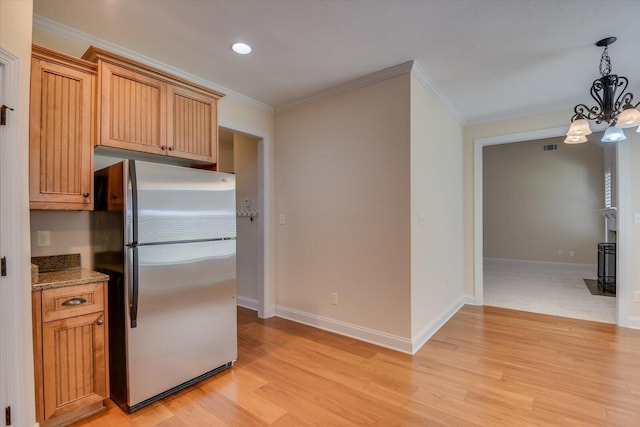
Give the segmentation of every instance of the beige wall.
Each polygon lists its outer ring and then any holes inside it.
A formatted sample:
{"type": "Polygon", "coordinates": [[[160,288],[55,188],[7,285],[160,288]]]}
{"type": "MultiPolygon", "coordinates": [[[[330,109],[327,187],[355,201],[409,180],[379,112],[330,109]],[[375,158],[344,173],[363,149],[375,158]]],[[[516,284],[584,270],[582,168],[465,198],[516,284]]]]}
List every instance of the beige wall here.
{"type": "Polygon", "coordinates": [[[603,149],[595,144],[564,145],[563,137],[487,146],[483,150],[483,186],[484,258],[494,258],[589,264],[597,264],[597,243],[604,240],[604,218],[597,210],[604,208],[604,170],[603,149]],[[557,144],[558,149],[553,151],[543,151],[544,144],[557,144]]]}
{"type": "Polygon", "coordinates": [[[462,127],[438,99],[416,79],[412,77],[411,82],[411,315],[412,338],[463,296],[462,175],[462,127]]]}
{"type": "MultiPolygon", "coordinates": [[[[11,218],[2,218],[4,224],[10,224],[14,229],[4,231],[3,239],[7,239],[7,235],[12,236],[10,241],[15,244],[7,254],[9,267],[19,265],[19,273],[10,273],[3,285],[20,286],[17,292],[3,292],[4,296],[13,295],[10,299],[1,301],[0,307],[11,330],[5,333],[12,338],[8,344],[12,350],[6,354],[5,363],[9,363],[7,369],[11,372],[0,372],[4,385],[8,387],[10,392],[3,401],[11,405],[13,425],[31,426],[35,424],[35,409],[32,348],[30,265],[29,261],[30,251],[29,241],[28,204],[29,91],[32,15],[33,4],[31,0],[1,0],[0,5],[0,47],[17,58],[17,104],[9,106],[15,109],[7,114],[17,118],[17,140],[2,140],[2,156],[11,156],[10,162],[17,166],[11,169],[11,185],[18,189],[17,200],[12,197],[11,203],[13,210],[11,218]],[[2,304],[12,304],[12,308],[19,314],[14,318],[12,309],[5,313],[2,304]]],[[[7,200],[7,195],[3,193],[3,200],[7,200]]]]}
{"type": "Polygon", "coordinates": [[[42,256],[79,253],[81,256],[81,266],[89,269],[92,265],[91,253],[90,222],[90,212],[63,211],[37,211],[33,210],[31,214],[31,256],[42,256]],[[37,230],[45,230],[50,231],[51,241],[51,246],[43,247],[37,247],[37,230]]]}
{"type": "Polygon", "coordinates": [[[630,304],[629,314],[632,318],[634,327],[640,328],[640,302],[634,301],[634,292],[640,292],[640,224],[634,223],[634,214],[640,214],[640,134],[636,133],[631,129],[626,129],[625,132],[628,137],[627,143],[629,148],[629,155],[628,159],[630,175],[630,202],[628,224],[629,235],[628,246],[628,259],[630,267],[629,272],[629,281],[628,294],[619,296],[630,304]]]}
{"type": "Polygon", "coordinates": [[[276,140],[275,157],[277,198],[276,216],[285,215],[285,225],[277,225],[277,304],[295,310],[344,322],[403,337],[410,337],[410,175],[409,166],[410,144],[410,78],[407,74],[276,115],[276,140]],[[338,305],[331,305],[330,293],[338,293],[338,305]]]}
{"type": "MultiPolygon", "coordinates": [[[[259,246],[260,242],[259,227],[259,217],[251,221],[249,217],[238,217],[237,222],[237,290],[238,298],[247,298],[251,300],[258,300],[260,273],[259,246]]],[[[232,139],[233,145],[233,152],[234,168],[236,176],[236,205],[238,210],[260,210],[258,195],[258,140],[239,134],[234,134],[232,139]],[[245,207],[245,199],[249,199],[250,207],[245,207]]]]}

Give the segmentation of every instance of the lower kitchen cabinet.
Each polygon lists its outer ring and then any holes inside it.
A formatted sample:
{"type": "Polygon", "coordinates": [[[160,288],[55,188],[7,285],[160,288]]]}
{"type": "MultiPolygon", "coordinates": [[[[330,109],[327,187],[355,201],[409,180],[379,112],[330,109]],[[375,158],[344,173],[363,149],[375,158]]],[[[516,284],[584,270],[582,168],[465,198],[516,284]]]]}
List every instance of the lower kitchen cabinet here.
{"type": "Polygon", "coordinates": [[[101,282],[32,291],[33,306],[37,420],[42,427],[59,426],[67,424],[103,409],[103,402],[109,396],[108,375],[108,346],[107,313],[105,309],[107,286],[106,282],[101,282]]]}

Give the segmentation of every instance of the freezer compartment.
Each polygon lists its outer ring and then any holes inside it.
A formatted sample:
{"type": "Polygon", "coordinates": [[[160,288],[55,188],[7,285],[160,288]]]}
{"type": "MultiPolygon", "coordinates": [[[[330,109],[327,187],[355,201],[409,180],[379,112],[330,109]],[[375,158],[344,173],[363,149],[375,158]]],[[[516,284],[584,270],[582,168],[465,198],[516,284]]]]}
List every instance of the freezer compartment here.
{"type": "Polygon", "coordinates": [[[141,246],[127,250],[138,252],[137,317],[136,327],[131,328],[132,297],[136,289],[128,272],[125,283],[125,313],[128,390],[128,407],[133,407],[180,385],[229,363],[237,359],[236,269],[235,240],[141,246]]]}
{"type": "Polygon", "coordinates": [[[137,226],[136,235],[128,243],[136,242],[140,244],[227,238],[234,238],[236,233],[235,177],[231,174],[136,161],[130,161],[125,169],[127,180],[134,179],[137,186],[129,184],[127,194],[127,224],[137,226]],[[133,204],[137,204],[137,210],[133,210],[133,204]]]}

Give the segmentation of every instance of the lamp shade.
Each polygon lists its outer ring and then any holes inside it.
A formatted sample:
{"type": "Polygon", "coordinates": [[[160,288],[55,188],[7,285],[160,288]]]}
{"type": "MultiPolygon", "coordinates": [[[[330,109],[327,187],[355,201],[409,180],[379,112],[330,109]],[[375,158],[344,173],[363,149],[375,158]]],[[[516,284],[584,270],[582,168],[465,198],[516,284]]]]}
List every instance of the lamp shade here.
{"type": "Polygon", "coordinates": [[[603,138],[600,140],[603,142],[614,142],[626,140],[626,136],[623,130],[614,126],[610,126],[605,132],[603,138]]]}
{"type": "Polygon", "coordinates": [[[624,109],[619,115],[616,122],[615,126],[618,128],[628,128],[640,125],[640,111],[633,107],[629,104],[627,104],[624,109]]]}
{"type": "Polygon", "coordinates": [[[575,136],[567,136],[565,140],[563,141],[567,144],[577,144],[587,142],[587,140],[586,136],[582,135],[579,135],[575,136]]]}
{"type": "Polygon", "coordinates": [[[583,118],[579,119],[573,121],[570,126],[567,136],[571,136],[590,135],[592,132],[589,125],[588,121],[583,118]]]}

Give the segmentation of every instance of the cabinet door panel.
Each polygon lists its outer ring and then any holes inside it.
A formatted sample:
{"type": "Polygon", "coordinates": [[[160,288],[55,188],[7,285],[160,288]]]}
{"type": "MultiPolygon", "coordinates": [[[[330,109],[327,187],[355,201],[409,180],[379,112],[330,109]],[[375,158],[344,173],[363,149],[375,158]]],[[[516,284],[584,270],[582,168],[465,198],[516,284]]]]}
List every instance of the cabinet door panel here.
{"type": "Polygon", "coordinates": [[[43,348],[44,418],[49,419],[104,400],[106,396],[105,324],[103,312],[43,323],[43,348]]]}
{"type": "Polygon", "coordinates": [[[45,209],[49,208],[89,210],[93,208],[91,193],[93,184],[92,149],[93,110],[92,105],[94,81],[92,74],[34,58],[32,62],[31,87],[30,128],[30,193],[31,209],[45,209]]]}
{"type": "Polygon", "coordinates": [[[101,137],[98,144],[111,147],[154,153],[164,154],[166,145],[166,132],[164,124],[166,113],[165,99],[166,95],[166,84],[148,76],[102,61],[99,69],[101,86],[101,137]]]}
{"type": "Polygon", "coordinates": [[[173,156],[214,163],[216,162],[217,152],[218,129],[217,120],[217,99],[182,87],[169,86],[168,109],[168,137],[169,155],[173,156]]]}

